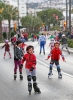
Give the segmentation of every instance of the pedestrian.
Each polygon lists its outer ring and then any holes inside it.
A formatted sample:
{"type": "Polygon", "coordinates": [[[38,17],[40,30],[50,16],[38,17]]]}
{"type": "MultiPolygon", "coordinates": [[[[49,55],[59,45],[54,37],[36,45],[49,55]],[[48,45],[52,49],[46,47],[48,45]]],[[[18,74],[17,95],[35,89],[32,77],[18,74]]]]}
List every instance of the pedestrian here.
{"type": "Polygon", "coordinates": [[[68,53],[70,54],[69,50],[68,49],[68,41],[65,35],[64,33],[62,36],[61,43],[62,41],[62,51],[64,47],[66,48],[68,53]]]}
{"type": "Polygon", "coordinates": [[[45,56],[45,50],[46,38],[42,32],[42,34],[39,38],[40,49],[40,53],[38,54],[41,54],[42,50],[43,47],[43,52],[45,56]]]}
{"type": "Polygon", "coordinates": [[[53,37],[50,41],[49,46],[50,46],[50,50],[51,50],[55,47],[54,46],[55,41],[53,37]]]}
{"type": "Polygon", "coordinates": [[[10,47],[9,42],[8,44],[8,40],[6,40],[4,45],[1,47],[4,48],[5,47],[4,57],[5,59],[6,53],[7,52],[8,52],[11,59],[10,47]]]}
{"type": "Polygon", "coordinates": [[[22,70],[21,63],[23,55],[23,52],[21,47],[22,43],[22,42],[18,40],[16,43],[15,47],[14,48],[14,66],[15,64],[14,69],[14,80],[16,80],[17,76],[17,70],[19,66],[20,77],[20,80],[23,80],[22,70]]]}
{"type": "Polygon", "coordinates": [[[55,42],[54,46],[55,46],[51,51],[46,60],[47,60],[51,57],[50,65],[49,70],[48,77],[50,78],[53,74],[52,73],[52,69],[54,62],[57,68],[58,74],[58,78],[62,78],[62,76],[60,66],[59,64],[60,54],[64,62],[65,60],[65,59],[62,53],[62,52],[59,47],[60,47],[60,43],[59,42],[55,42]]]}
{"type": "Polygon", "coordinates": [[[28,83],[28,90],[31,95],[32,88],[32,84],[31,80],[33,80],[33,87],[35,92],[40,93],[40,90],[38,86],[37,87],[36,76],[36,57],[34,53],[33,55],[34,49],[34,47],[29,45],[28,47],[27,45],[26,52],[28,53],[24,54],[22,61],[22,67],[25,60],[26,62],[25,66],[26,70],[27,77],[28,83]]]}

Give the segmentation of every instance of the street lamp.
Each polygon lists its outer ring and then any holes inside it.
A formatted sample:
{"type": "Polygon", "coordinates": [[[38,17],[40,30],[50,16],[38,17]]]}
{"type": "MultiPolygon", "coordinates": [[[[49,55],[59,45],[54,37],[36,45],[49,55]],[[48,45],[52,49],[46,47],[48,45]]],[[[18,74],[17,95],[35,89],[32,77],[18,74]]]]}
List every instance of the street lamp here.
{"type": "Polygon", "coordinates": [[[20,28],[19,25],[20,27],[19,16],[19,0],[18,1],[18,30],[20,33],[20,28]]]}
{"type": "Polygon", "coordinates": [[[70,36],[71,34],[71,0],[69,0],[69,24],[70,36]]]}

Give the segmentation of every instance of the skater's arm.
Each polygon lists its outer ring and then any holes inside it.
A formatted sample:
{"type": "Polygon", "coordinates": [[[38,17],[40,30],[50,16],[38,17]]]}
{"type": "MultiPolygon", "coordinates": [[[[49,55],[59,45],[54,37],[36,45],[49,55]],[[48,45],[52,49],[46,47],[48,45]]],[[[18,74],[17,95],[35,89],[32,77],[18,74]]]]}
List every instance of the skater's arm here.
{"type": "Polygon", "coordinates": [[[26,59],[26,55],[24,55],[22,61],[22,65],[26,59]]]}
{"type": "Polygon", "coordinates": [[[5,47],[5,43],[2,47],[3,49],[5,47]]]}
{"type": "Polygon", "coordinates": [[[65,61],[64,55],[63,55],[61,50],[60,49],[60,54],[62,58],[63,61],[65,61]]]}
{"type": "Polygon", "coordinates": [[[33,67],[35,67],[36,63],[36,56],[34,54],[33,63],[33,67]]]}

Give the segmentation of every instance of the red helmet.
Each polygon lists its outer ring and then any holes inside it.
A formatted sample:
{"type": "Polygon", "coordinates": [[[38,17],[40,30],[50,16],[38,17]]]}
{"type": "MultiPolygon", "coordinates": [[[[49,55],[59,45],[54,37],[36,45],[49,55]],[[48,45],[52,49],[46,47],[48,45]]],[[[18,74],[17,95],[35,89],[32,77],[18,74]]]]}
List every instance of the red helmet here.
{"type": "Polygon", "coordinates": [[[59,44],[59,45],[61,44],[57,41],[53,44],[56,45],[54,44],[59,44]]]}

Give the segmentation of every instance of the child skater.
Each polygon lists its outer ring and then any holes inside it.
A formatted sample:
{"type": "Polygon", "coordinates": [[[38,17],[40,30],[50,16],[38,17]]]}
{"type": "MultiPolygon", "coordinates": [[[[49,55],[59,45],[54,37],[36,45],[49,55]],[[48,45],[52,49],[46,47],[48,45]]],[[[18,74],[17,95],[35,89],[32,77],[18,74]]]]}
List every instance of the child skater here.
{"type": "Polygon", "coordinates": [[[22,42],[18,40],[16,43],[16,45],[14,47],[14,65],[15,63],[14,70],[14,80],[16,80],[17,76],[17,68],[19,67],[20,76],[20,80],[23,80],[22,70],[21,63],[23,55],[23,52],[21,47],[22,43],[22,42]]]}
{"type": "Polygon", "coordinates": [[[65,59],[62,53],[62,52],[59,47],[60,46],[59,42],[55,42],[54,46],[55,46],[51,51],[46,60],[47,60],[51,57],[50,65],[48,77],[51,77],[52,75],[52,69],[54,62],[57,67],[58,74],[58,78],[62,78],[61,69],[60,70],[59,59],[61,54],[63,61],[65,61],[65,59]]]}
{"type": "Polygon", "coordinates": [[[49,44],[51,51],[54,47],[54,45],[55,41],[53,37],[50,41],[50,44],[49,44]]]}
{"type": "Polygon", "coordinates": [[[10,47],[9,43],[8,45],[8,40],[6,40],[4,45],[1,47],[4,48],[5,47],[4,57],[5,59],[6,53],[7,52],[8,52],[11,59],[10,47]]]}
{"type": "Polygon", "coordinates": [[[31,80],[33,80],[33,87],[35,92],[40,93],[41,93],[41,92],[38,86],[37,87],[36,76],[36,57],[33,53],[34,51],[34,47],[30,45],[28,47],[27,45],[26,52],[28,53],[24,54],[22,62],[22,66],[25,60],[26,62],[25,66],[27,75],[28,84],[28,88],[29,94],[31,94],[32,88],[32,84],[31,80]]]}

